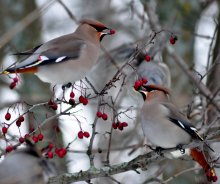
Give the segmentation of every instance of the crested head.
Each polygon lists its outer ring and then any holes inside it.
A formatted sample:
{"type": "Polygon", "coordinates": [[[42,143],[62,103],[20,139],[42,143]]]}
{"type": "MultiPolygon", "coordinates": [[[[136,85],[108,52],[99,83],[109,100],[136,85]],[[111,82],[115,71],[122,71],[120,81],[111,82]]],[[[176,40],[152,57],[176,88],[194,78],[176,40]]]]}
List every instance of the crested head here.
{"type": "Polygon", "coordinates": [[[169,95],[170,94],[170,90],[169,89],[165,87],[160,85],[150,84],[149,85],[145,85],[143,86],[144,90],[149,91],[147,92],[158,91],[163,92],[165,94],[169,95]]]}
{"type": "Polygon", "coordinates": [[[82,26],[87,25],[94,30],[96,30],[96,33],[98,33],[97,35],[100,42],[102,40],[104,36],[108,35],[112,35],[115,34],[115,30],[110,28],[109,28],[102,23],[96,20],[88,19],[82,19],[80,22],[82,26]]]}
{"type": "Polygon", "coordinates": [[[108,29],[104,24],[96,20],[90,19],[83,19],[79,22],[82,24],[87,24],[96,29],[98,32],[102,32],[103,30],[108,29]]]}
{"type": "Polygon", "coordinates": [[[169,89],[163,86],[156,85],[152,84],[148,84],[150,85],[145,85],[139,90],[138,91],[142,96],[144,100],[150,100],[155,99],[153,100],[157,99],[159,100],[166,101],[168,98],[169,100],[170,91],[169,89]]]}

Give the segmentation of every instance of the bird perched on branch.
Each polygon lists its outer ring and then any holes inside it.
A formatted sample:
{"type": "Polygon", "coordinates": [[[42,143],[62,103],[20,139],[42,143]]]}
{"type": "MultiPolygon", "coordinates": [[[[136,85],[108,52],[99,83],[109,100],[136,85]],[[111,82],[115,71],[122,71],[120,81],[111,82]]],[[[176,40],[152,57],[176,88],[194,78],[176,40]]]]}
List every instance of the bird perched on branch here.
{"type": "Polygon", "coordinates": [[[23,148],[7,154],[4,159],[0,164],[0,183],[3,184],[46,184],[49,178],[50,177],[55,176],[57,173],[56,169],[54,165],[54,164],[42,157],[38,150],[36,148],[30,141],[26,140],[27,146],[26,148],[23,148]]]}
{"type": "MultiPolygon", "coordinates": [[[[171,103],[170,98],[170,90],[164,87],[156,85],[150,84],[141,87],[138,91],[142,96],[145,102],[142,108],[141,116],[141,121],[142,127],[144,134],[152,144],[160,148],[161,149],[178,148],[183,152],[182,145],[189,144],[192,139],[203,141],[203,138],[199,135],[197,130],[183,114],[171,103]]],[[[216,181],[217,177],[214,170],[207,161],[202,152],[198,148],[194,148],[190,150],[191,157],[198,162],[202,166],[206,173],[208,181],[216,181]]],[[[208,147],[208,144],[203,145],[208,147]]]]}
{"type": "Polygon", "coordinates": [[[10,67],[6,69],[0,74],[23,73],[35,73],[42,81],[47,82],[53,84],[62,84],[71,82],[76,81],[82,79],[94,64],[97,60],[99,56],[100,46],[101,41],[105,35],[112,35],[116,31],[107,27],[99,21],[87,19],[82,19],[78,27],[73,33],[56,38],[43,44],[38,46],[31,50],[24,52],[17,53],[14,55],[22,55],[29,56],[21,62],[17,63],[10,67]]]}

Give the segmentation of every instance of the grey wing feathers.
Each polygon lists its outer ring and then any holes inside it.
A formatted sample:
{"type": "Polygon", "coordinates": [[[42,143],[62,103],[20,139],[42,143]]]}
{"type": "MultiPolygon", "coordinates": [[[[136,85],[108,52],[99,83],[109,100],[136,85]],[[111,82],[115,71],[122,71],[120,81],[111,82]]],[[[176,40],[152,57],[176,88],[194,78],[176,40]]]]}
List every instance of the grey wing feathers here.
{"type": "Polygon", "coordinates": [[[32,49],[26,51],[14,53],[11,55],[19,55],[17,56],[22,55],[32,55],[38,48],[42,46],[42,44],[41,44],[37,46],[32,49]]]}
{"type": "Polygon", "coordinates": [[[10,69],[28,68],[34,66],[38,66],[48,64],[55,64],[71,59],[77,59],[80,55],[81,49],[86,45],[84,41],[83,40],[74,38],[69,35],[66,35],[52,40],[40,46],[36,47],[35,51],[32,54],[29,50],[30,55],[28,58],[12,67],[10,69]],[[41,61],[40,59],[41,55],[43,59],[41,61]]]}
{"type": "Polygon", "coordinates": [[[171,104],[167,103],[163,103],[163,105],[169,109],[169,113],[171,114],[168,115],[168,119],[176,125],[183,129],[184,130],[189,134],[190,134],[192,138],[198,139],[202,141],[203,139],[198,133],[197,129],[193,126],[190,122],[181,112],[177,111],[176,110],[175,106],[174,106],[171,104]]]}
{"type": "Polygon", "coordinates": [[[86,45],[85,42],[85,41],[78,39],[70,40],[72,39],[63,39],[61,43],[57,41],[55,41],[51,43],[48,42],[48,48],[47,45],[43,46],[43,49],[39,48],[39,52],[38,50],[36,51],[38,54],[38,51],[40,55],[46,56],[49,58],[54,58],[52,59],[58,58],[64,56],[74,59],[78,58],[80,55],[81,49],[86,45]],[[62,46],[59,45],[61,44],[62,46]]]}

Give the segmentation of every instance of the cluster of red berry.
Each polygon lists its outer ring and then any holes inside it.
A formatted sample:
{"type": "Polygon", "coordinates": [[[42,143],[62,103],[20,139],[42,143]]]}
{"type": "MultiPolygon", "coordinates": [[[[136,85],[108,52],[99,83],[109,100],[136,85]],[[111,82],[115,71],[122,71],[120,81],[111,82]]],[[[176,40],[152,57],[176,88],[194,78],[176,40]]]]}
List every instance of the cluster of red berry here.
{"type": "Polygon", "coordinates": [[[207,180],[210,182],[216,182],[218,179],[217,175],[215,173],[214,169],[210,168],[206,171],[207,180]]]}
{"type": "Polygon", "coordinates": [[[19,128],[20,127],[22,122],[24,122],[24,116],[18,116],[20,117],[16,120],[16,124],[19,128]]]}
{"type": "Polygon", "coordinates": [[[103,113],[100,111],[99,110],[96,114],[97,117],[100,118],[102,118],[105,122],[108,118],[108,115],[107,114],[103,112],[103,113]]]}
{"type": "Polygon", "coordinates": [[[83,137],[87,138],[91,137],[90,136],[89,132],[85,131],[83,132],[82,130],[78,132],[78,137],[79,139],[83,139],[83,137]]]}
{"type": "Polygon", "coordinates": [[[81,95],[79,98],[79,102],[83,104],[83,105],[87,105],[89,101],[88,100],[87,98],[81,95]]]}
{"type": "MultiPolygon", "coordinates": [[[[75,101],[74,96],[75,98],[75,94],[72,90],[70,93],[70,95],[69,104],[73,106],[75,105],[75,101]]],[[[87,105],[89,101],[87,98],[81,95],[79,98],[79,102],[83,104],[83,105],[87,105]]]]}
{"type": "Polygon", "coordinates": [[[126,122],[121,122],[117,121],[119,122],[114,122],[112,125],[113,129],[118,129],[122,131],[124,128],[128,126],[128,123],[126,122]]]}
{"type": "Polygon", "coordinates": [[[135,80],[134,89],[137,90],[142,86],[145,84],[147,84],[148,80],[144,77],[140,79],[136,81],[135,80]]]}
{"type": "MultiPolygon", "coordinates": [[[[63,158],[67,153],[67,149],[65,148],[56,148],[55,151],[56,155],[60,158],[63,158]]],[[[49,156],[47,153],[48,157],[49,159],[49,156]]],[[[50,156],[51,158],[51,153],[50,156]]]]}
{"type": "Polygon", "coordinates": [[[52,159],[54,156],[54,152],[59,158],[63,158],[67,153],[67,149],[65,148],[56,148],[53,153],[54,144],[52,143],[50,143],[47,148],[48,148],[48,150],[46,154],[49,159],[52,159]]]}
{"type": "Polygon", "coordinates": [[[34,134],[32,137],[33,142],[36,143],[39,141],[42,141],[44,137],[45,136],[41,133],[36,136],[34,134]]]}

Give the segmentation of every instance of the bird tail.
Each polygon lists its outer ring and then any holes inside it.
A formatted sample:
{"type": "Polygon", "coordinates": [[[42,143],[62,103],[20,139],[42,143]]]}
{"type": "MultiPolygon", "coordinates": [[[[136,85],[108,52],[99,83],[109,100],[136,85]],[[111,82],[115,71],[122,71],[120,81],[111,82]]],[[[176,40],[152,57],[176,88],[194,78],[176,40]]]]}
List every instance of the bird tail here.
{"type": "Polygon", "coordinates": [[[6,75],[11,73],[6,70],[5,70],[1,72],[0,71],[0,75],[6,75]]]}
{"type": "Polygon", "coordinates": [[[23,68],[13,69],[14,68],[5,70],[1,72],[0,71],[0,75],[2,75],[7,74],[5,75],[9,74],[22,73],[36,73],[37,71],[37,67],[31,67],[27,68],[23,68]]]}
{"type": "Polygon", "coordinates": [[[207,180],[210,181],[216,182],[217,181],[217,177],[214,167],[209,164],[202,151],[201,151],[196,148],[192,148],[194,149],[190,149],[190,154],[193,159],[202,167],[206,174],[207,180]]]}

